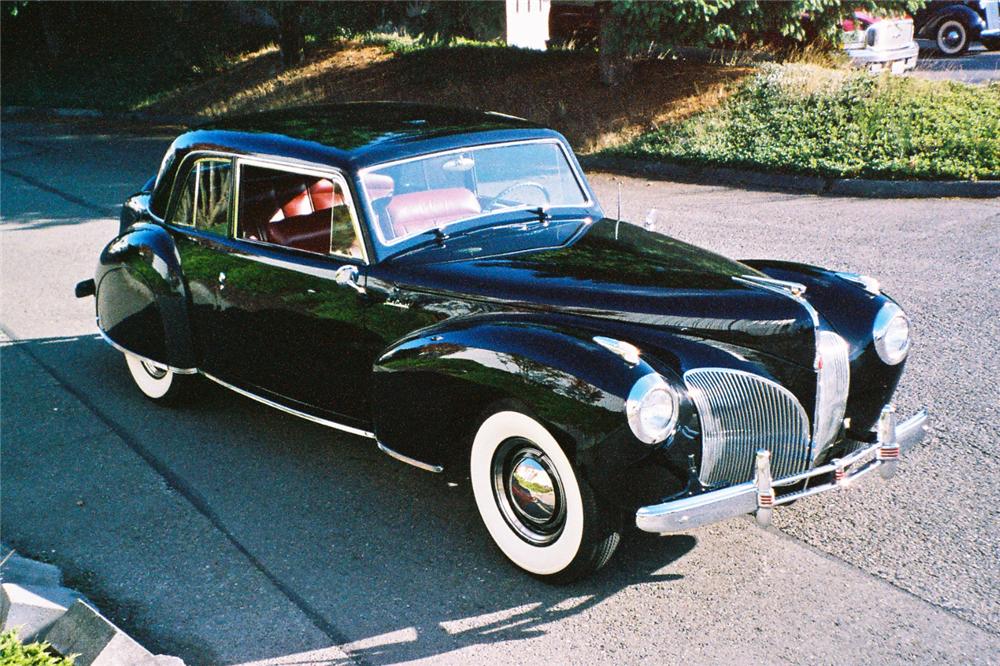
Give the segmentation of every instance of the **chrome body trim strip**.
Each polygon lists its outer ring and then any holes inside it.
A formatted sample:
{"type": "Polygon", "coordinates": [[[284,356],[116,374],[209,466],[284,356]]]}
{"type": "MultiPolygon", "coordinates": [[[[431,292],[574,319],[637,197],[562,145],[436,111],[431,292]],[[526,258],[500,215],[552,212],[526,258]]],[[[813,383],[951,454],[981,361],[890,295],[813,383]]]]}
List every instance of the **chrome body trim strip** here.
{"type": "Polygon", "coordinates": [[[817,360],[815,365],[816,379],[816,392],[812,425],[811,465],[815,465],[821,457],[835,442],[841,431],[850,389],[850,369],[849,346],[845,339],[832,331],[818,330],[816,334],[817,360]]]}
{"type": "Polygon", "coordinates": [[[731,279],[737,282],[766,289],[784,295],[800,304],[809,314],[815,328],[819,328],[819,318],[818,313],[812,305],[802,296],[806,291],[806,286],[800,283],[780,280],[771,278],[748,275],[746,276],[735,276],[731,279]]]}
{"type": "Polygon", "coordinates": [[[105,331],[100,326],[100,322],[98,317],[97,323],[97,327],[100,334],[104,341],[119,352],[130,355],[142,361],[157,367],[162,367],[167,369],[176,374],[185,375],[197,374],[199,372],[197,368],[179,368],[167,365],[144,356],[135,353],[126,349],[111,339],[105,331]]]}
{"type": "Polygon", "coordinates": [[[284,412],[318,424],[352,434],[370,439],[375,439],[374,433],[342,424],[297,410],[228,383],[208,373],[201,371],[202,376],[243,396],[284,412]]]}
{"type": "Polygon", "coordinates": [[[828,491],[846,489],[875,470],[879,470],[883,477],[892,476],[900,453],[910,449],[925,438],[929,419],[927,411],[922,410],[902,424],[896,426],[894,409],[890,406],[885,407],[879,420],[878,437],[875,443],[845,457],[795,476],[771,481],[770,456],[768,451],[758,451],[756,458],[756,474],[754,480],[726,488],[638,509],[635,518],[637,527],[644,531],[662,534],[675,533],[748,513],[756,513],[758,522],[767,525],[772,508],[802,498],[828,491]],[[802,490],[775,496],[774,489],[800,481],[832,473],[833,480],[818,486],[808,486],[802,490]],[[849,467],[871,455],[875,456],[859,468],[848,471],[849,467]]]}
{"type": "Polygon", "coordinates": [[[433,465],[419,461],[395,451],[386,446],[381,442],[376,439],[379,450],[395,459],[423,470],[435,473],[439,473],[443,472],[443,467],[439,465],[433,465]]]}

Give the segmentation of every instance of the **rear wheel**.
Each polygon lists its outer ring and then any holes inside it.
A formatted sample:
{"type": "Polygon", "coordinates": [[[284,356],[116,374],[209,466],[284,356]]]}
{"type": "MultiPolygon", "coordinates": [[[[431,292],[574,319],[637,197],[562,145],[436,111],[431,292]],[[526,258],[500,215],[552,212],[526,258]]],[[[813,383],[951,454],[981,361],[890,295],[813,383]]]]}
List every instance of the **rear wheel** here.
{"type": "Polygon", "coordinates": [[[603,510],[585,480],[578,478],[574,467],[555,439],[541,423],[519,411],[498,411],[484,420],[474,437],[470,460],[470,475],[477,508],[490,535],[507,558],[520,568],[548,582],[565,583],[587,576],[600,568],[611,558],[621,538],[609,513],[603,510]]]}
{"type": "Polygon", "coordinates": [[[171,402],[183,394],[188,377],[177,374],[169,368],[135,356],[126,352],[124,355],[129,372],[135,384],[146,397],[157,402],[171,402]]]}
{"type": "Polygon", "coordinates": [[[937,48],[942,54],[952,56],[959,55],[965,52],[969,47],[968,31],[966,27],[961,21],[954,19],[950,19],[943,22],[939,25],[935,36],[937,48]]]}

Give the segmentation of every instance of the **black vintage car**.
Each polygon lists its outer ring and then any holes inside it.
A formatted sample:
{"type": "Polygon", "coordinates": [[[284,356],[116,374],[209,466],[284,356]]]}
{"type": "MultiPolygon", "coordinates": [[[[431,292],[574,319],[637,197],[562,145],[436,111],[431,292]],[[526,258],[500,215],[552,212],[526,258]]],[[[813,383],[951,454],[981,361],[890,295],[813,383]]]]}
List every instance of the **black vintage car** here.
{"type": "Polygon", "coordinates": [[[315,107],[230,120],[184,133],[168,149],[158,174],[124,204],[119,235],[104,248],[94,279],[79,283],[78,296],[96,295],[97,325],[108,342],[122,352],[137,388],[154,401],[175,398],[196,374],[285,412],[370,440],[389,456],[454,480],[470,479],[475,502],[490,535],[512,563],[548,581],[568,581],[595,571],[610,558],[628,521],[653,533],[672,533],[749,512],[766,524],[774,507],[814,493],[843,488],[872,470],[890,476],[901,451],[924,437],[925,413],[898,425],[890,402],[910,346],[908,318],[871,278],[774,261],[733,261],[660,234],[605,217],[566,140],[558,133],[506,115],[381,103],[315,107]]]}
{"type": "Polygon", "coordinates": [[[934,40],[939,52],[949,56],[956,56],[965,53],[973,41],[980,41],[989,50],[1000,50],[1000,2],[996,0],[932,0],[914,14],[914,24],[917,36],[934,40]]]}

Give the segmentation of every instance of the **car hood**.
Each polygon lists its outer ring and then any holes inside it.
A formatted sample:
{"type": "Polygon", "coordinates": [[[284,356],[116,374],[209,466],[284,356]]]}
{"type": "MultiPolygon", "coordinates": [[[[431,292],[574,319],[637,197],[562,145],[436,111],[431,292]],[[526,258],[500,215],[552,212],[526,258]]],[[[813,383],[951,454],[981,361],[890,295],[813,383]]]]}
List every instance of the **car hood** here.
{"type": "Polygon", "coordinates": [[[766,277],[756,269],[678,240],[625,223],[604,219],[583,226],[563,246],[468,259],[455,259],[463,254],[463,238],[456,238],[448,247],[430,252],[417,262],[408,261],[393,265],[389,279],[401,288],[436,292],[454,298],[484,299],[516,309],[541,310],[654,327],[693,337],[711,339],[777,356],[801,366],[811,366],[815,356],[814,325],[809,310],[790,296],[736,278],[766,277]]]}

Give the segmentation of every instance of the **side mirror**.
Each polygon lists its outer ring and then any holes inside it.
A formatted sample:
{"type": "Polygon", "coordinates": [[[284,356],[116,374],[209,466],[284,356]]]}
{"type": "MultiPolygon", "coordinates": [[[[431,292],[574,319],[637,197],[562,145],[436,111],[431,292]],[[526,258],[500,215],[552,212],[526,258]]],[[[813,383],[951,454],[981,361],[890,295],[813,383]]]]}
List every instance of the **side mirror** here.
{"type": "Polygon", "coordinates": [[[359,293],[365,293],[365,289],[359,283],[359,272],[357,267],[352,265],[344,265],[337,269],[334,277],[335,281],[338,285],[347,286],[353,289],[359,293]]]}

